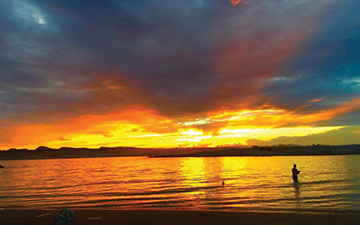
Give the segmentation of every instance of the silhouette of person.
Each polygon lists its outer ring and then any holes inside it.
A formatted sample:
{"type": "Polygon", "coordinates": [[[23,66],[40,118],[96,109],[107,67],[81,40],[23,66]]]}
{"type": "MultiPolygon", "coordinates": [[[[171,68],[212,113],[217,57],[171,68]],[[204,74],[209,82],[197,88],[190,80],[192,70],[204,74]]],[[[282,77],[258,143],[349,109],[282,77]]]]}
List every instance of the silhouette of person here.
{"type": "Polygon", "coordinates": [[[294,164],[292,171],[292,177],[294,182],[298,182],[298,175],[300,172],[301,171],[296,169],[296,164],[294,164]]]}

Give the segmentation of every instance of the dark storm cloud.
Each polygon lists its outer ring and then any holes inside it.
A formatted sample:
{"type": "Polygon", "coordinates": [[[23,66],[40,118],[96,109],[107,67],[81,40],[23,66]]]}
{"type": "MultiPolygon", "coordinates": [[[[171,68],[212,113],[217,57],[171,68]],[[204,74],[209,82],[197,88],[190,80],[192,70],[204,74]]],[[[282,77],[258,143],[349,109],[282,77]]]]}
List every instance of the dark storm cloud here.
{"type": "Polygon", "coordinates": [[[321,104],[335,105],[335,101],[344,101],[357,94],[356,83],[350,80],[355,77],[357,51],[359,42],[358,24],[360,20],[355,11],[358,2],[339,3],[335,1],[331,3],[274,1],[255,1],[246,6],[233,7],[226,1],[166,1],[96,1],[44,0],[22,1],[1,1],[0,14],[1,41],[0,66],[0,95],[1,117],[6,118],[31,113],[50,111],[63,115],[101,112],[134,104],[145,104],[165,115],[178,116],[210,110],[216,107],[238,107],[242,104],[256,108],[269,100],[285,107],[296,108],[315,98],[326,98],[321,104]],[[120,88],[109,88],[109,82],[113,82],[120,88]],[[342,20],[346,20],[346,26],[341,26],[342,20]],[[343,6],[339,11],[333,8],[343,6]]]}
{"type": "MultiPolygon", "coordinates": [[[[285,69],[278,79],[272,79],[269,86],[266,90],[269,96],[274,95],[274,103],[280,104],[280,107],[287,107],[295,109],[301,105],[306,106],[309,111],[329,109],[330,108],[360,96],[359,80],[360,74],[360,66],[359,62],[360,54],[360,22],[360,14],[356,11],[360,6],[360,1],[345,2],[335,1],[330,3],[327,9],[317,17],[317,25],[298,51],[297,54],[285,62],[285,69]],[[308,101],[320,98],[325,100],[309,104],[308,101]]],[[[335,120],[333,124],[338,124],[335,120]]],[[[353,119],[352,123],[357,122],[353,119]]]]}
{"type": "MultiPolygon", "coordinates": [[[[8,5],[15,14],[20,11],[19,15],[12,15],[8,21],[15,25],[23,22],[25,26],[17,26],[14,31],[5,32],[8,40],[4,45],[3,63],[7,69],[3,74],[2,89],[10,89],[12,96],[6,96],[7,105],[10,101],[22,104],[24,100],[35,109],[41,111],[45,100],[36,93],[39,88],[48,87],[46,95],[53,94],[52,102],[48,102],[47,110],[58,108],[58,103],[71,103],[66,91],[69,87],[74,89],[83,87],[103,79],[117,80],[119,75],[125,75],[134,80],[138,80],[139,88],[144,88],[145,93],[153,91],[155,102],[163,101],[162,93],[170,97],[169,101],[176,99],[181,99],[181,93],[187,93],[188,86],[207,80],[195,78],[186,71],[179,71],[175,74],[178,69],[189,67],[192,74],[196,73],[203,77],[202,65],[197,65],[196,59],[186,59],[188,54],[198,54],[192,49],[199,41],[193,37],[187,38],[190,33],[196,30],[196,26],[184,24],[179,18],[171,19],[171,13],[167,12],[162,15],[160,10],[155,8],[163,5],[142,4],[123,1],[115,3],[108,1],[102,1],[100,5],[98,1],[34,1],[34,5],[28,5],[22,6],[20,0],[8,5]],[[17,90],[25,85],[29,91],[28,93],[17,90]],[[40,15],[46,24],[37,24],[40,15]],[[183,33],[180,28],[191,27],[183,33]],[[100,74],[101,78],[97,78],[93,72],[100,74]],[[23,95],[27,96],[23,101],[19,101],[23,95]],[[176,86],[177,93],[173,91],[175,82],[176,86]],[[18,69],[26,71],[26,75],[18,69]],[[185,79],[186,85],[181,81],[185,79]],[[64,90],[63,94],[58,90],[64,90]],[[174,54],[180,52],[179,56],[174,54]]],[[[113,106],[122,102],[116,103],[116,96],[108,96],[114,101],[113,106]]]]}

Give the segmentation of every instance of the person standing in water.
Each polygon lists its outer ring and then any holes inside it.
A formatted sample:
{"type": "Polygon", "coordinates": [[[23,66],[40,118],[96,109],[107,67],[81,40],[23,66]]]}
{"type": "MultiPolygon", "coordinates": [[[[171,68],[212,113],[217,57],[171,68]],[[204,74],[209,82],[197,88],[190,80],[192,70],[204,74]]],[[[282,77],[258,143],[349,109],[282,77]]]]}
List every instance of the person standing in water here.
{"type": "Polygon", "coordinates": [[[298,182],[298,175],[300,172],[301,171],[296,169],[296,164],[294,164],[292,171],[292,177],[294,182],[298,182]]]}

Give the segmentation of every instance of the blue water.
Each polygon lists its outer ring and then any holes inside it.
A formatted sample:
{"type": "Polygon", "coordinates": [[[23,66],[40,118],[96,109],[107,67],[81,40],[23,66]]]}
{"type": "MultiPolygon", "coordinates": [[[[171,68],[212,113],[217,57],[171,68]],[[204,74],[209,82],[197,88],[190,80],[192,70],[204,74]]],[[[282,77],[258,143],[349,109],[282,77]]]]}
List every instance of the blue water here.
{"type": "Polygon", "coordinates": [[[0,208],[11,209],[57,209],[65,207],[75,209],[173,209],[216,210],[291,211],[327,212],[331,211],[360,212],[360,155],[349,155],[345,156],[294,156],[248,157],[158,158],[130,157],[106,158],[57,159],[47,160],[24,160],[0,161],[6,168],[0,170],[0,208]],[[292,181],[291,170],[295,162],[301,171],[299,178],[300,183],[295,185],[292,181]]]}

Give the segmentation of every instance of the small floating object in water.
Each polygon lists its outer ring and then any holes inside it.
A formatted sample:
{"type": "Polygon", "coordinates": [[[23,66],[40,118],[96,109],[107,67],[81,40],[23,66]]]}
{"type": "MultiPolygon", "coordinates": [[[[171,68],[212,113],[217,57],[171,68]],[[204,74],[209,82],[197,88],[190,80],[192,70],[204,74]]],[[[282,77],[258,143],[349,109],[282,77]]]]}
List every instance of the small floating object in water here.
{"type": "Polygon", "coordinates": [[[222,180],[222,186],[226,185],[225,184],[224,180],[223,182],[222,180]]]}

